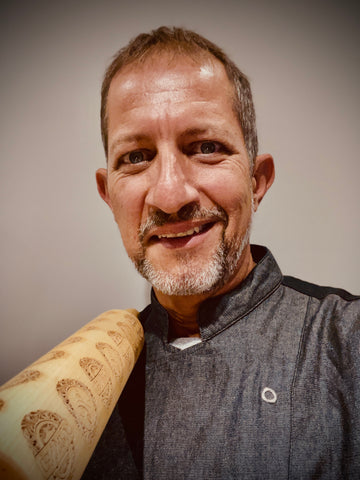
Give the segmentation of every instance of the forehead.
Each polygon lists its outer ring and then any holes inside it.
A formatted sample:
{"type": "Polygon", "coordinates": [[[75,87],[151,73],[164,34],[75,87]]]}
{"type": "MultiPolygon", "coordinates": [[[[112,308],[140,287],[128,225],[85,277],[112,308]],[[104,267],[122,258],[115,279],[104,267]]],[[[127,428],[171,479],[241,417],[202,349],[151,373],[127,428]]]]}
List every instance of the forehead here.
{"type": "Polygon", "coordinates": [[[232,102],[234,98],[234,89],[227,76],[224,66],[212,56],[203,54],[198,58],[182,55],[161,54],[147,58],[142,64],[136,63],[125,66],[114,78],[110,85],[108,97],[108,118],[110,118],[114,105],[127,110],[139,105],[154,104],[167,102],[172,103],[192,101],[196,98],[200,101],[208,100],[212,97],[221,97],[232,102]]]}

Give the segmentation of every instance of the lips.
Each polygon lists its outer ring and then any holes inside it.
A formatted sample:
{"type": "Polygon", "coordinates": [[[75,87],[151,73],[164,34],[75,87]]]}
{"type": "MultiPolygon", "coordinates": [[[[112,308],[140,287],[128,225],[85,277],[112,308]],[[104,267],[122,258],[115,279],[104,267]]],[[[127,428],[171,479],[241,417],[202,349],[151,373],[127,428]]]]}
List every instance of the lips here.
{"type": "Polygon", "coordinates": [[[182,237],[189,236],[199,233],[205,228],[205,225],[201,226],[198,226],[188,230],[186,232],[172,233],[162,234],[156,236],[160,239],[163,238],[178,238],[182,237]]]}
{"type": "Polygon", "coordinates": [[[172,249],[177,248],[189,247],[197,245],[201,239],[217,222],[212,221],[210,222],[190,226],[188,221],[186,225],[182,224],[175,224],[164,226],[154,231],[148,236],[148,240],[146,242],[148,246],[156,244],[160,244],[164,247],[172,249]]]}
{"type": "Polygon", "coordinates": [[[160,210],[151,213],[147,219],[140,225],[139,232],[139,238],[140,242],[144,248],[155,243],[162,243],[167,240],[169,243],[186,239],[191,239],[200,238],[216,224],[221,223],[225,229],[228,222],[228,217],[224,209],[216,205],[211,208],[201,207],[195,203],[183,206],[176,214],[167,213],[160,210]]]}

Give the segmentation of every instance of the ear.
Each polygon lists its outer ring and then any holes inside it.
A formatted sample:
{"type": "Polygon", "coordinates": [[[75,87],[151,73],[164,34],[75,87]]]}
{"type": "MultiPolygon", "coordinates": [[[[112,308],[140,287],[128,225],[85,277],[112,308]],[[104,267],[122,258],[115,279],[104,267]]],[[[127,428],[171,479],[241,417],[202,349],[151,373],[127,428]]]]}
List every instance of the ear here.
{"type": "Polygon", "coordinates": [[[101,197],[109,206],[112,211],[112,206],[109,194],[107,183],[107,169],[103,168],[101,168],[96,171],[96,176],[97,188],[99,193],[101,197]]]}
{"type": "Polygon", "coordinates": [[[253,189],[254,207],[255,212],[265,194],[272,184],[274,180],[275,176],[275,171],[273,157],[269,154],[263,154],[256,157],[253,170],[252,183],[253,189]]]}

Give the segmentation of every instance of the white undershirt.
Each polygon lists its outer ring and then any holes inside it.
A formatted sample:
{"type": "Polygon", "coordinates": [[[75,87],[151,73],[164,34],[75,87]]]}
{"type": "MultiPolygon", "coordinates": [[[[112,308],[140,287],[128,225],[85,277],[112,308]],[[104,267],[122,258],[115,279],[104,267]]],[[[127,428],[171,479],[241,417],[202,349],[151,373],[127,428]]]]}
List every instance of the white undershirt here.
{"type": "Polygon", "coordinates": [[[183,350],[199,343],[201,343],[201,338],[197,337],[180,337],[170,342],[171,345],[181,350],[183,350]]]}

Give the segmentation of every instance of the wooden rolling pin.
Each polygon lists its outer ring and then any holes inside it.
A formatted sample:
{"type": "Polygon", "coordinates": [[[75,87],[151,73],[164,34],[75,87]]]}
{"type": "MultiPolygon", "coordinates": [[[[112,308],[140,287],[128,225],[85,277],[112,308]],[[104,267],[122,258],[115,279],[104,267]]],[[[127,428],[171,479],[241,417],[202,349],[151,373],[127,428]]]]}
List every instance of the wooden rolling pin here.
{"type": "Polygon", "coordinates": [[[112,310],[102,314],[90,322],[6,383],[0,389],[0,479],[5,480],[76,480],[80,479],[140,353],[144,342],[143,329],[138,319],[136,310],[112,310]]]}

